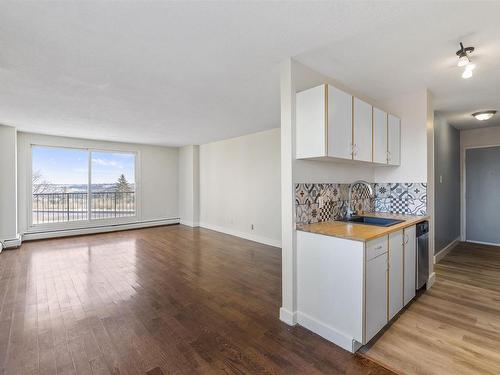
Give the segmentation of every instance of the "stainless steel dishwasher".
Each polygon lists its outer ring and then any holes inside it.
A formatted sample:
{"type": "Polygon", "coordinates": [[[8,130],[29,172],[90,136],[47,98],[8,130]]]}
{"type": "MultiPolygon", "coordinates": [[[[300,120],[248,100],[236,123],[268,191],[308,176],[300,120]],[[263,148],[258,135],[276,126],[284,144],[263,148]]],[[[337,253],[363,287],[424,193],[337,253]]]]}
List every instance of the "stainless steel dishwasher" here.
{"type": "Polygon", "coordinates": [[[416,276],[416,288],[417,290],[423,287],[426,283],[428,279],[429,275],[429,224],[427,220],[416,225],[416,265],[417,269],[416,276]]]}

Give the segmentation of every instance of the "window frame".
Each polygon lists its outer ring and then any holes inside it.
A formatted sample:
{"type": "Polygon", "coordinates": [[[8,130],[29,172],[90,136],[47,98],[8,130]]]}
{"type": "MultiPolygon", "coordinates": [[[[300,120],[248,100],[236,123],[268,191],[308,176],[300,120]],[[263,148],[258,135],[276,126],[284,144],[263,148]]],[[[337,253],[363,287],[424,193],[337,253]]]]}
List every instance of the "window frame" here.
{"type": "Polygon", "coordinates": [[[127,148],[87,147],[82,147],[81,145],[63,144],[57,142],[52,144],[44,143],[30,143],[27,158],[27,208],[27,232],[31,233],[66,230],[72,230],[102,227],[140,222],[142,215],[141,177],[140,164],[140,151],[127,148]],[[32,188],[33,166],[33,147],[55,148],[64,149],[82,150],[87,152],[88,161],[87,196],[87,218],[84,220],[64,221],[49,223],[34,224],[32,211],[33,209],[32,188]],[[134,154],[135,158],[134,168],[135,206],[135,215],[115,218],[102,218],[92,219],[90,210],[91,206],[92,158],[92,152],[106,152],[115,153],[134,154]]]}

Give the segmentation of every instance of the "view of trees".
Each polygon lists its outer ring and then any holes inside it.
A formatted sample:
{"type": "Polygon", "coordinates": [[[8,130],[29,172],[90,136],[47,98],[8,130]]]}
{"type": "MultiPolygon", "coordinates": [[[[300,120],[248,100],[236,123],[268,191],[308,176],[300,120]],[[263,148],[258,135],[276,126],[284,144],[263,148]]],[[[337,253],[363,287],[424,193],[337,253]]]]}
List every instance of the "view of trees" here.
{"type": "Polygon", "coordinates": [[[34,171],[32,177],[32,184],[33,194],[38,194],[47,193],[51,192],[51,183],[48,181],[44,180],[42,174],[38,171],[34,171]]]}
{"type": "Polygon", "coordinates": [[[129,192],[132,190],[129,183],[128,182],[125,177],[124,174],[121,174],[116,185],[116,191],[119,192],[129,192]]]}

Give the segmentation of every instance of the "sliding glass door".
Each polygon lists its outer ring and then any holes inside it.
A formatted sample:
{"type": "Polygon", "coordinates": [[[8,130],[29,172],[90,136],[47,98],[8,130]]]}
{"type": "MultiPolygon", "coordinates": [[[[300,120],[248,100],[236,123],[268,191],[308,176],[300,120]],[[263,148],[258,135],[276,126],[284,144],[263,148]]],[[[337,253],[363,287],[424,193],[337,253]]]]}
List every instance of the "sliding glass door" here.
{"type": "Polygon", "coordinates": [[[64,227],[64,223],[81,222],[92,222],[102,220],[116,221],[122,218],[135,217],[137,212],[136,201],[136,187],[135,178],[136,154],[132,152],[122,152],[39,146],[32,146],[32,175],[31,224],[35,226],[56,224],[64,227]]]}
{"type": "Polygon", "coordinates": [[[122,153],[98,151],[92,151],[91,156],[91,219],[104,219],[120,217],[135,216],[135,155],[128,153],[122,153]]]}

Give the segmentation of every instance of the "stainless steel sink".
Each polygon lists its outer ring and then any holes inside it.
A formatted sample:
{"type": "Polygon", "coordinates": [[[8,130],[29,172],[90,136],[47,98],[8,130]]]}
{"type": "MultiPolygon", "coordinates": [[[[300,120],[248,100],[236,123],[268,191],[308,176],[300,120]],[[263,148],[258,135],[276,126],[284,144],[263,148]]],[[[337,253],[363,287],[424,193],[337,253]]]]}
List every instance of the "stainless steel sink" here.
{"type": "Polygon", "coordinates": [[[341,219],[340,221],[356,223],[376,226],[387,227],[403,222],[404,220],[385,218],[378,217],[360,216],[351,216],[353,217],[341,219]]]}

